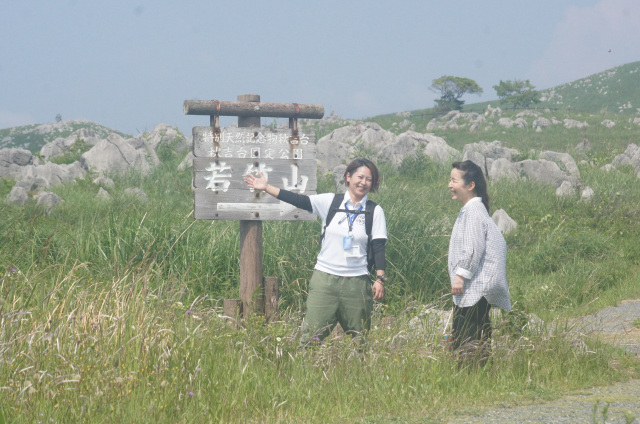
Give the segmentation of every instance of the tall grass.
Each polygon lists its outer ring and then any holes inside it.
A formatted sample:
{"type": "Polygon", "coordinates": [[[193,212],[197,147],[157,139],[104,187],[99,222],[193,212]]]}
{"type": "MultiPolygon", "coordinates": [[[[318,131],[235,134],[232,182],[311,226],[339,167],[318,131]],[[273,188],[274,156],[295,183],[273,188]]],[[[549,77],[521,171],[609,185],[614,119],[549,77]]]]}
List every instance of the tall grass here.
{"type": "Polygon", "coordinates": [[[481,370],[459,368],[453,357],[439,346],[443,323],[421,308],[409,308],[388,320],[381,307],[376,310],[369,348],[363,354],[358,343],[339,335],[316,347],[302,352],[297,347],[299,317],[288,315],[282,320],[266,325],[261,317],[252,317],[241,330],[225,321],[215,300],[198,296],[189,303],[181,302],[180,287],[149,287],[148,275],[125,275],[117,280],[90,283],[76,277],[86,264],[78,264],[47,289],[18,271],[8,270],[0,286],[5,294],[2,319],[1,376],[3,383],[0,399],[9,422],[340,422],[399,417],[422,422],[447,416],[454,401],[470,408],[524,398],[545,399],[561,391],[624,377],[626,364],[611,367],[612,350],[593,341],[576,339],[559,329],[530,329],[520,335],[495,335],[493,362],[481,370]]]}
{"type": "MultiPolygon", "coordinates": [[[[321,346],[299,351],[297,341],[307,285],[318,252],[319,222],[264,222],[264,274],[280,277],[282,318],[267,324],[263,317],[251,317],[239,328],[224,320],[221,299],[238,296],[238,224],[230,221],[194,221],[192,217],[191,173],[176,173],[176,162],[168,162],[145,177],[133,173],[117,179],[109,201],[98,200],[91,178],[55,189],[66,201],[48,216],[32,203],[23,208],[1,205],[0,238],[0,321],[0,404],[9,422],[358,422],[394,419],[419,422],[441,419],[452,413],[450,404],[478,406],[552,397],[562,392],[633,376],[638,363],[594,338],[577,337],[562,324],[563,318],[640,294],[636,283],[639,266],[638,228],[628,223],[636,217],[640,201],[633,170],[624,168],[610,173],[583,164],[583,179],[597,194],[589,203],[575,197],[557,198],[552,188],[521,182],[491,183],[492,209],[504,208],[520,225],[508,237],[508,276],[516,311],[495,317],[496,332],[491,363],[482,369],[459,368],[453,357],[439,346],[447,313],[451,308],[446,262],[448,235],[460,207],[450,200],[446,186],[449,170],[420,156],[406,160],[398,170],[381,164],[383,183],[374,198],[385,210],[389,232],[387,297],[376,309],[367,349],[338,333],[321,346]],[[142,187],[150,199],[146,202],[124,195],[127,187],[142,187]],[[550,324],[531,325],[528,314],[536,314],[550,324]]],[[[321,178],[320,191],[331,190],[328,179],[321,178]]]]}

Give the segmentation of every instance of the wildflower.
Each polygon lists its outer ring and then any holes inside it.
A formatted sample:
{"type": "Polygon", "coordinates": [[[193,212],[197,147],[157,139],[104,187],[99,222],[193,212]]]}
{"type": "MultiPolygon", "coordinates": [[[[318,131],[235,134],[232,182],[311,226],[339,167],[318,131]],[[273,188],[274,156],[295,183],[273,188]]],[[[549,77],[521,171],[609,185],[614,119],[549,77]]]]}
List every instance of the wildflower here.
{"type": "Polygon", "coordinates": [[[190,310],[187,310],[185,313],[186,316],[190,316],[194,313],[190,310]]]}
{"type": "Polygon", "coordinates": [[[189,397],[193,397],[194,396],[194,392],[190,391],[189,390],[188,395],[189,397]]]}
{"type": "Polygon", "coordinates": [[[281,342],[282,338],[281,340],[281,337],[276,337],[276,341],[279,342],[281,342]]]}

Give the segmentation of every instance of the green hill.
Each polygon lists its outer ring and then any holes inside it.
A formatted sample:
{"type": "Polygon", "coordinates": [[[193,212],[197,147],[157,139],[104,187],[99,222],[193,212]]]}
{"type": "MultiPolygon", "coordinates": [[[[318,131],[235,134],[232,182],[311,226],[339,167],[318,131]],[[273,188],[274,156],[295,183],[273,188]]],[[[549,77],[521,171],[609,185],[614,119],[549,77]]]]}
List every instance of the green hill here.
{"type": "Polygon", "coordinates": [[[540,106],[552,108],[568,109],[591,113],[597,113],[603,111],[618,113],[634,114],[640,111],[640,61],[623,65],[565,84],[543,91],[540,106]]]}
{"type": "Polygon", "coordinates": [[[22,126],[5,129],[0,129],[0,148],[13,148],[18,147],[27,149],[34,153],[39,152],[44,145],[60,137],[67,137],[76,131],[83,129],[87,129],[94,132],[97,137],[106,137],[110,134],[115,133],[127,138],[127,135],[115,130],[87,120],[69,120],[57,122],[22,126]]]}
{"type": "MultiPolygon", "coordinates": [[[[592,113],[600,113],[605,112],[627,114],[637,114],[640,110],[640,61],[620,66],[568,83],[541,91],[541,101],[535,109],[567,110],[575,112],[592,113]]],[[[489,104],[494,107],[500,107],[500,100],[495,100],[464,105],[463,112],[483,112],[489,104]]],[[[377,122],[385,128],[389,127],[388,122],[397,122],[399,118],[396,114],[385,114],[372,117],[365,120],[377,122]]],[[[431,119],[439,114],[432,108],[410,111],[411,116],[423,119],[431,119]]]]}

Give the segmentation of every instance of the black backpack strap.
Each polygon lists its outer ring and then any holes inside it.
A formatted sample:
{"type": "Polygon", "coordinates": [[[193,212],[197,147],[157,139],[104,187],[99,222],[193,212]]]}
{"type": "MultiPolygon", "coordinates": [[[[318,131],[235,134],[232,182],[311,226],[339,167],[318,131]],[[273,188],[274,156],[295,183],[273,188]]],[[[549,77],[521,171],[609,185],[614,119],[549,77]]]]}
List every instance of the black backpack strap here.
{"type": "Polygon", "coordinates": [[[344,197],[345,196],[338,193],[335,193],[331,204],[325,221],[325,225],[320,239],[320,248],[324,238],[327,226],[328,226],[338,210],[344,197]]]}
{"type": "Polygon", "coordinates": [[[369,238],[369,242],[371,240],[371,236],[373,223],[373,216],[374,210],[377,205],[376,203],[370,200],[367,200],[365,211],[365,225],[366,233],[369,238]]]}

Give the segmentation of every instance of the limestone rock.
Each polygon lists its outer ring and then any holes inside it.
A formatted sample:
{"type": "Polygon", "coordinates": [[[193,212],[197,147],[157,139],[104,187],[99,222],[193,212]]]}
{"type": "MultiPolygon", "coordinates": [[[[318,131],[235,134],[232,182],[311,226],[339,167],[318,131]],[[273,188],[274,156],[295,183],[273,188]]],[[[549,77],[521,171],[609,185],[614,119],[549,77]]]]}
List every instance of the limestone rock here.
{"type": "Polygon", "coordinates": [[[63,199],[56,194],[51,192],[44,192],[39,194],[36,198],[37,199],[36,206],[42,207],[47,215],[51,213],[55,207],[63,202],[63,199]]]}
{"type": "Polygon", "coordinates": [[[590,186],[589,188],[588,186],[584,188],[581,193],[581,200],[589,200],[595,195],[594,191],[590,186]]]}
{"type": "Polygon", "coordinates": [[[521,176],[525,176],[531,181],[547,184],[557,188],[561,186],[564,181],[568,181],[574,187],[577,183],[577,178],[569,175],[562,171],[556,163],[554,162],[542,159],[536,160],[528,159],[515,163],[515,166],[521,176]]]}
{"type": "Polygon", "coordinates": [[[111,134],[108,138],[100,141],[90,150],[82,155],[81,160],[82,165],[85,169],[94,171],[101,175],[112,173],[117,174],[123,174],[131,168],[135,169],[143,174],[147,174],[150,170],[151,166],[144,152],[135,149],[132,145],[116,134],[111,134]]]}
{"type": "Polygon", "coordinates": [[[560,197],[565,196],[570,196],[574,194],[575,194],[575,188],[570,182],[565,180],[561,184],[556,190],[556,195],[560,197]]]}
{"type": "Polygon", "coordinates": [[[543,151],[540,155],[540,158],[543,159],[552,161],[558,164],[562,170],[566,172],[570,175],[580,178],[580,172],[576,163],[572,156],[567,153],[563,153],[547,151],[543,151]]]}
{"type": "Polygon", "coordinates": [[[518,224],[509,216],[505,210],[499,209],[494,212],[492,216],[492,220],[494,221],[501,233],[506,234],[516,229],[518,224]]]}
{"type": "Polygon", "coordinates": [[[24,188],[19,186],[14,186],[10,192],[7,196],[6,201],[10,204],[14,205],[19,206],[26,204],[29,199],[28,191],[24,188]]]}
{"type": "Polygon", "coordinates": [[[601,122],[601,126],[602,125],[610,129],[614,127],[616,125],[615,122],[614,122],[610,120],[605,120],[601,122]]]}
{"type": "Polygon", "coordinates": [[[18,179],[22,173],[23,168],[26,166],[39,164],[39,160],[28,150],[21,148],[0,149],[0,178],[4,177],[12,179],[18,179]]]}
{"type": "Polygon", "coordinates": [[[512,179],[513,180],[519,178],[519,173],[514,163],[506,158],[499,158],[494,160],[488,170],[488,176],[490,180],[498,180],[502,178],[512,179]]]}
{"type": "Polygon", "coordinates": [[[148,197],[144,191],[142,189],[138,188],[127,188],[124,192],[125,195],[134,198],[142,203],[147,203],[148,201],[148,197]]]}

